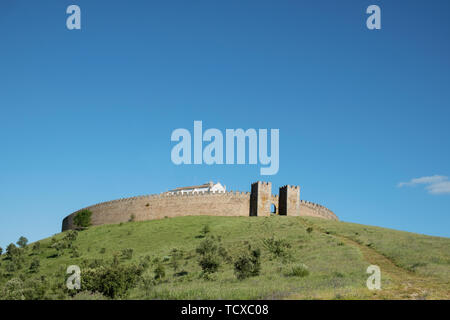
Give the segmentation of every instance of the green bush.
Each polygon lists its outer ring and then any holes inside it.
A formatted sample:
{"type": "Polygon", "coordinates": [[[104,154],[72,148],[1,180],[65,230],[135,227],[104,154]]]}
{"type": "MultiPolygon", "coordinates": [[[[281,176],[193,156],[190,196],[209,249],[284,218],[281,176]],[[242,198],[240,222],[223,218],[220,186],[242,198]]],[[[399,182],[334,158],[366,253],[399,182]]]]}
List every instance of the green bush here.
{"type": "Polygon", "coordinates": [[[90,226],[91,224],[91,220],[92,212],[89,210],[85,209],[76,213],[74,218],[73,221],[76,227],[77,226],[79,228],[86,228],[90,226]]]}
{"type": "Polygon", "coordinates": [[[35,273],[38,272],[38,271],[40,267],[40,260],[38,258],[34,258],[31,263],[29,269],[29,270],[31,273],[35,273]]]}
{"type": "Polygon", "coordinates": [[[25,248],[27,246],[28,240],[26,237],[21,236],[17,242],[15,243],[21,248],[25,248]]]}
{"type": "Polygon", "coordinates": [[[139,265],[143,270],[147,270],[150,265],[150,261],[151,259],[149,255],[147,255],[143,257],[140,257],[140,260],[139,265]]]}
{"type": "Polygon", "coordinates": [[[133,249],[131,248],[126,248],[121,251],[121,256],[122,258],[127,260],[131,260],[133,255],[133,249]]]}
{"type": "Polygon", "coordinates": [[[40,251],[40,242],[38,241],[39,242],[35,242],[32,247],[32,250],[33,254],[38,254],[40,251]]]}
{"type": "Polygon", "coordinates": [[[66,249],[66,243],[65,245],[64,241],[57,241],[51,245],[51,249],[52,248],[56,250],[55,256],[58,257],[62,255],[63,255],[64,251],[65,247],[66,249]]]}
{"type": "Polygon", "coordinates": [[[164,265],[160,262],[158,263],[157,264],[155,270],[154,268],[155,277],[153,277],[157,280],[160,280],[164,278],[165,276],[165,269],[164,265]]]}
{"type": "Polygon", "coordinates": [[[126,297],[128,290],[133,287],[140,276],[143,270],[135,265],[127,266],[122,265],[110,266],[105,266],[103,265],[97,268],[84,270],[81,279],[81,284],[82,290],[93,292],[98,292],[110,298],[121,298],[126,297]]]}
{"type": "Polygon", "coordinates": [[[288,242],[287,240],[281,239],[276,239],[273,235],[271,238],[267,238],[263,240],[263,244],[266,249],[276,257],[278,258],[282,257],[283,258],[287,258],[290,256],[290,252],[288,250],[291,246],[288,242]]]}
{"type": "Polygon", "coordinates": [[[169,263],[175,273],[178,269],[180,264],[180,260],[183,258],[184,252],[175,248],[171,251],[169,263]]]}
{"type": "Polygon", "coordinates": [[[309,275],[309,268],[304,264],[296,264],[298,265],[291,266],[286,274],[288,276],[301,277],[305,277],[309,275]]]}
{"type": "Polygon", "coordinates": [[[5,300],[23,300],[25,299],[24,292],[24,286],[23,281],[17,278],[13,278],[6,283],[2,291],[1,292],[0,299],[5,300]]]}
{"type": "Polygon", "coordinates": [[[63,242],[64,240],[68,245],[68,247],[73,244],[74,240],[75,242],[78,236],[78,231],[76,230],[70,230],[66,232],[63,238],[63,242]]]}
{"type": "Polygon", "coordinates": [[[220,238],[212,236],[203,240],[196,249],[196,251],[200,256],[198,262],[204,273],[205,274],[210,274],[216,272],[219,268],[221,263],[222,257],[220,253],[223,253],[224,249],[220,246],[220,238]]]}
{"type": "Polygon", "coordinates": [[[47,283],[41,279],[29,279],[24,282],[23,287],[23,295],[26,301],[27,300],[41,300],[45,298],[46,289],[47,287],[47,283]]]}
{"type": "Polygon", "coordinates": [[[218,255],[214,254],[205,254],[204,256],[203,254],[199,260],[199,264],[205,274],[209,274],[212,273],[217,272],[221,262],[218,255]]]}
{"type": "Polygon", "coordinates": [[[71,258],[75,258],[80,257],[80,254],[77,246],[72,246],[71,251],[71,258]]]}
{"type": "Polygon", "coordinates": [[[7,264],[6,265],[6,270],[11,273],[21,269],[22,268],[25,261],[24,253],[24,249],[16,247],[15,245],[11,243],[7,248],[6,255],[7,259],[9,260],[7,264]]]}
{"type": "Polygon", "coordinates": [[[252,249],[249,244],[247,251],[238,256],[234,263],[234,270],[236,277],[240,280],[250,277],[259,275],[261,267],[260,258],[261,258],[261,254],[259,249],[252,249]]]}
{"type": "Polygon", "coordinates": [[[21,255],[21,251],[20,248],[17,247],[12,243],[7,246],[6,251],[7,258],[11,259],[15,256],[21,255]]]}

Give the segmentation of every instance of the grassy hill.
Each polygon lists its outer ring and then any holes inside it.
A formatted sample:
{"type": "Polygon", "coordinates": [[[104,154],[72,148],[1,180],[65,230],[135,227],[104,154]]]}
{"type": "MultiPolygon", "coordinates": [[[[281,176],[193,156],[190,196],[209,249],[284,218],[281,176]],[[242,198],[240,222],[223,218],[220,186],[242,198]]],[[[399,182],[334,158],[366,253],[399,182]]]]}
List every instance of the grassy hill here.
{"type": "Polygon", "coordinates": [[[93,227],[75,234],[65,232],[39,242],[39,247],[32,244],[9,255],[3,254],[0,259],[0,298],[53,299],[101,299],[111,297],[133,299],[450,299],[450,239],[416,234],[369,226],[311,218],[287,217],[203,217],[185,217],[93,227]],[[82,288],[78,293],[65,288],[66,270],[69,265],[80,265],[82,288]],[[366,288],[367,267],[373,264],[380,266],[382,290],[371,291],[366,288]],[[238,277],[236,267],[244,273],[243,280],[238,277]],[[214,272],[203,272],[199,260],[206,269],[214,272]],[[89,293],[93,288],[104,293],[89,293]]]}

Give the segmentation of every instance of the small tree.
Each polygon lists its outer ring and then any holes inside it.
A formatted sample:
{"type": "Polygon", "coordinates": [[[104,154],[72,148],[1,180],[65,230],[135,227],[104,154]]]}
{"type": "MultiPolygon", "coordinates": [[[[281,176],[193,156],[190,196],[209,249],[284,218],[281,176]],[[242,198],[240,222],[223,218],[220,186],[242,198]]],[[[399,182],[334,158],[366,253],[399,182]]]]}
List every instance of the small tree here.
{"type": "Polygon", "coordinates": [[[234,270],[236,277],[240,280],[253,276],[259,275],[261,267],[260,260],[261,253],[259,249],[252,250],[250,244],[247,251],[239,256],[236,260],[234,264],[234,270]]]}
{"type": "Polygon", "coordinates": [[[22,235],[16,243],[20,248],[25,248],[28,242],[28,239],[25,237],[23,236],[22,235]]]}
{"type": "Polygon", "coordinates": [[[203,271],[206,277],[209,274],[216,272],[219,268],[221,263],[221,257],[219,254],[221,246],[220,245],[220,239],[212,236],[203,240],[196,249],[196,251],[200,256],[198,262],[203,271]]]}
{"type": "Polygon", "coordinates": [[[180,264],[180,260],[181,260],[184,254],[184,252],[175,248],[173,249],[172,250],[170,256],[170,265],[174,271],[175,272],[177,272],[178,269],[180,264]]]}
{"type": "Polygon", "coordinates": [[[3,248],[1,247],[0,247],[0,254],[1,256],[3,252],[3,248]]]}
{"type": "Polygon", "coordinates": [[[6,251],[7,257],[11,259],[15,256],[16,256],[20,254],[20,249],[16,247],[13,243],[11,243],[7,246],[6,251]]]}
{"type": "Polygon", "coordinates": [[[90,226],[91,224],[91,220],[92,212],[89,210],[85,209],[83,210],[82,210],[77,213],[76,214],[73,220],[74,224],[79,228],[86,228],[90,226]]]}

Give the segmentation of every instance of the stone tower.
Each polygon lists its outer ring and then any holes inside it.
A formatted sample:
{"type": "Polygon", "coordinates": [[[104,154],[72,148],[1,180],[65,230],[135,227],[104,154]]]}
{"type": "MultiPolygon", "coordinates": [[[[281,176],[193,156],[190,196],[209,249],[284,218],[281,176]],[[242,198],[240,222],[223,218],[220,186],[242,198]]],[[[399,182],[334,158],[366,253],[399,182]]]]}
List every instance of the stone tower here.
{"type": "Polygon", "coordinates": [[[251,185],[250,206],[250,216],[270,216],[271,212],[271,187],[272,187],[270,182],[263,182],[259,181],[251,185]]]}
{"type": "Polygon", "coordinates": [[[300,216],[300,186],[293,186],[287,185],[279,188],[279,215],[300,216]]]}

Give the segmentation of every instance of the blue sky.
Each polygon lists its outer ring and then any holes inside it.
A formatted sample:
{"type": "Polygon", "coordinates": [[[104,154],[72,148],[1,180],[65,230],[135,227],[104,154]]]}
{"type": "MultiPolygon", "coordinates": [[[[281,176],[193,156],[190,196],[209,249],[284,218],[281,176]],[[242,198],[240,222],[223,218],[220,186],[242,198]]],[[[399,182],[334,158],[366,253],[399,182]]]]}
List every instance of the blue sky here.
{"type": "Polygon", "coordinates": [[[301,198],[329,206],[342,220],[440,236],[450,237],[450,193],[445,191],[450,173],[450,120],[450,1],[370,1],[358,0],[336,1],[241,1],[167,1],[1,0],[0,10],[0,244],[3,248],[23,235],[33,241],[58,233],[64,216],[82,207],[115,198],[163,192],[173,187],[220,180],[231,190],[249,191],[251,182],[269,179],[276,189],[283,184],[301,185],[301,198]],[[258,165],[175,166],[170,160],[171,132],[178,127],[193,130],[193,120],[202,120],[204,128],[263,128],[280,130],[280,170],[276,176],[260,176],[258,165]],[[82,12],[82,30],[69,31],[66,27],[66,8],[71,4],[80,5],[82,12]],[[371,31],[366,28],[366,8],[372,4],[380,5],[382,12],[382,30],[371,31]],[[443,183],[444,192],[436,193],[435,183],[443,183]],[[439,176],[420,180],[410,179],[439,176]]]}

